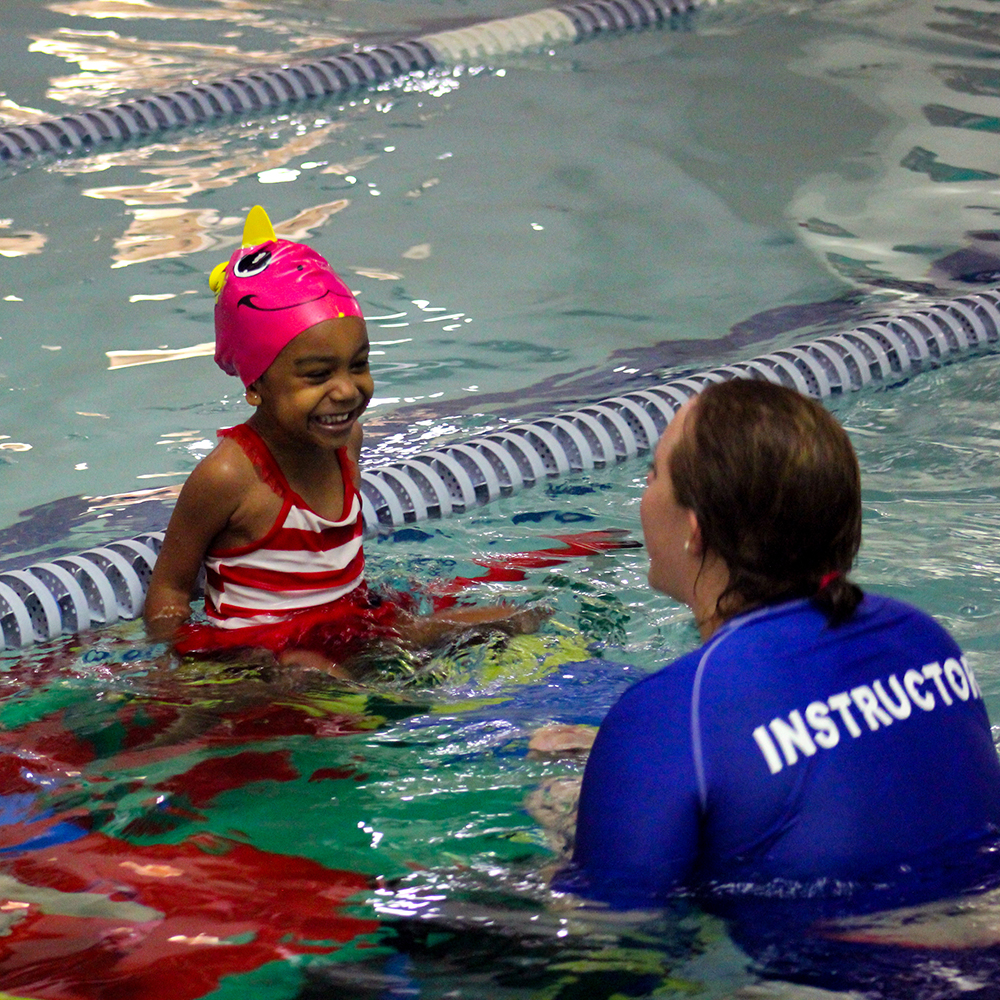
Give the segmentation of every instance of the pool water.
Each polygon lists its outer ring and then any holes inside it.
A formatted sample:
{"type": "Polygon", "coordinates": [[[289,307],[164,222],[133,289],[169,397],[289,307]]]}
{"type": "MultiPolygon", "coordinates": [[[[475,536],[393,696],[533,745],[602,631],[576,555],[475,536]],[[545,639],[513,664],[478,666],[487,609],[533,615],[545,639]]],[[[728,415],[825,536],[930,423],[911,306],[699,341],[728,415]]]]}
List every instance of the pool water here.
{"type": "MultiPolygon", "coordinates": [[[[125,364],[198,348],[212,340],[209,270],[233,251],[249,206],[263,202],[280,231],[313,242],[358,290],[372,334],[377,392],[366,423],[369,442],[381,457],[469,433],[471,414],[547,413],[580,399],[599,398],[678,364],[710,364],[853,319],[900,294],[872,286],[862,296],[799,236],[814,234],[787,217],[795,192],[821,169],[856,174],[857,149],[876,148],[887,117],[876,89],[869,107],[838,83],[839,75],[810,80],[789,64],[805,47],[852,30],[835,21],[751,3],[707,13],[684,28],[633,35],[417,77],[373,94],[165,136],[161,142],[5,170],[0,307],[5,404],[0,525],[15,524],[20,513],[76,495],[95,497],[175,486],[211,445],[217,426],[245,418],[243,395],[204,355],[165,363],[125,364]]],[[[157,91],[255,63],[316,57],[341,38],[397,37],[531,9],[523,4],[424,4],[392,14],[385,4],[231,3],[136,4],[97,0],[47,4],[20,0],[4,9],[2,117],[64,111],[70,101],[109,104],[146,78],[157,91]]]]}
{"type": "MultiPolygon", "coordinates": [[[[315,244],[359,291],[375,345],[376,399],[366,421],[367,464],[781,345],[989,283],[996,268],[995,30],[985,3],[941,10],[924,3],[835,0],[809,7],[743,0],[702,12],[677,29],[627,35],[418,76],[372,94],[160,137],[160,142],[2,169],[0,223],[1,557],[6,567],[164,526],[171,491],[212,445],[216,427],[246,418],[241,392],[212,365],[209,271],[236,246],[247,208],[261,202],[284,232],[315,244]]],[[[688,612],[646,588],[644,551],[626,547],[560,558],[560,537],[595,531],[637,541],[644,468],[641,460],[554,481],[445,521],[414,525],[367,542],[370,579],[421,594],[443,579],[480,576],[518,552],[555,549],[551,564],[467,589],[467,600],[547,604],[554,612],[537,635],[464,644],[418,656],[378,650],[369,659],[379,676],[356,687],[258,664],[179,664],[130,623],[0,656],[3,799],[0,808],[0,991],[26,997],[436,997],[543,998],[810,995],[802,986],[764,987],[717,920],[686,910],[627,920],[580,908],[545,888],[554,847],[524,802],[547,779],[580,775],[581,762],[530,756],[528,734],[551,720],[597,724],[622,687],[698,642],[688,612]]],[[[964,646],[994,718],[1000,720],[998,357],[983,355],[830,404],[851,432],[865,477],[865,535],[857,580],[930,610],[964,646]]],[[[528,4],[69,0],[8,0],[0,17],[0,121],[16,121],[268,63],[312,58],[345,43],[398,38],[534,9],[528,4]]],[[[989,934],[962,958],[904,949],[881,995],[953,997],[991,973],[989,934]]],[[[977,925],[999,927],[986,900],[977,925]]]]}

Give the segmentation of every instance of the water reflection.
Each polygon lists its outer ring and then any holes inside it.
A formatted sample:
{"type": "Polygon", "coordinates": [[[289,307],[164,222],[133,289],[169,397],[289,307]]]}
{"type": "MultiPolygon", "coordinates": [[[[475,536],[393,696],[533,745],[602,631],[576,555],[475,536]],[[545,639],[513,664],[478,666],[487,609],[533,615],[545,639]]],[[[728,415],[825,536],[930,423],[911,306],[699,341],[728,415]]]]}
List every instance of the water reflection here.
{"type": "Polygon", "coordinates": [[[0,91],[0,123],[7,124],[21,124],[35,121],[46,116],[40,109],[24,106],[5,96],[3,91],[0,91]]]}
{"type": "Polygon", "coordinates": [[[199,357],[214,357],[215,343],[211,341],[198,344],[187,348],[173,349],[125,350],[115,350],[106,352],[109,370],[170,361],[184,360],[199,357]]]}
{"type": "Polygon", "coordinates": [[[264,27],[281,32],[291,30],[282,22],[286,19],[271,19],[261,12],[263,7],[262,3],[245,0],[214,0],[213,7],[201,3],[196,9],[186,10],[180,7],[158,4],[149,0],[73,0],[67,3],[49,3],[46,8],[57,13],[97,19],[113,18],[133,20],[214,21],[224,21],[243,26],[264,27]]]}
{"type": "MultiPolygon", "coordinates": [[[[332,123],[322,119],[302,126],[307,130],[290,138],[275,149],[249,144],[254,138],[263,139],[274,127],[267,124],[244,130],[249,145],[225,156],[222,140],[207,143],[204,137],[179,137],[170,144],[159,144],[140,150],[121,150],[101,157],[99,170],[114,166],[140,166],[143,173],[163,179],[140,184],[87,188],[81,192],[84,196],[104,200],[118,200],[128,205],[180,204],[197,194],[233,186],[242,179],[268,170],[285,166],[292,159],[305,155],[345,127],[344,123],[332,123]]],[[[61,166],[66,173],[78,173],[76,162],[61,166]]]]}
{"type": "MultiPolygon", "coordinates": [[[[63,105],[86,106],[101,103],[129,91],[154,91],[189,84],[192,76],[221,76],[241,72],[249,65],[279,65],[317,51],[341,46],[352,38],[336,30],[337,19],[328,12],[322,17],[310,18],[308,10],[281,8],[245,0],[216,0],[212,4],[166,5],[144,0],[83,0],[48,4],[47,10],[78,23],[60,26],[44,34],[32,34],[29,51],[55,57],[80,70],[66,75],[53,75],[45,96],[63,105]],[[177,23],[189,22],[187,41],[173,35],[177,23]],[[128,24],[131,34],[124,34],[106,27],[107,22],[128,24]],[[246,36],[254,41],[255,47],[242,49],[236,41],[246,36]],[[173,36],[162,37],[166,27],[173,36]]],[[[17,104],[0,107],[12,121],[22,120],[17,104]]]]}
{"type": "Polygon", "coordinates": [[[18,231],[8,234],[3,233],[2,230],[9,229],[13,224],[13,219],[0,219],[0,256],[7,257],[15,257],[41,253],[47,241],[47,237],[40,233],[28,230],[18,231]]]}
{"type": "Polygon", "coordinates": [[[218,246],[223,241],[211,234],[212,230],[234,226],[239,221],[232,218],[221,219],[215,210],[155,209],[138,209],[133,214],[133,219],[124,235],[115,240],[114,266],[118,267],[142,261],[176,257],[218,246]]]}
{"type": "MultiPolygon", "coordinates": [[[[888,109],[891,115],[880,142],[802,184],[789,207],[805,243],[814,249],[835,273],[853,283],[933,295],[941,289],[995,285],[1000,278],[997,215],[1000,209],[997,191],[1000,120],[996,115],[997,77],[993,64],[998,36],[996,12],[977,8],[976,0],[944,8],[921,1],[878,8],[866,4],[863,14],[871,29],[866,35],[834,34],[812,47],[796,67],[808,75],[834,80],[875,109],[888,109]],[[898,39],[916,40],[902,47],[898,39]]],[[[847,26],[858,10],[826,5],[817,16],[847,26]]]]}
{"type": "MultiPolygon", "coordinates": [[[[54,13],[98,20],[113,19],[139,22],[146,21],[217,23],[223,27],[263,30],[287,38],[291,42],[301,44],[308,41],[315,45],[339,44],[348,39],[339,35],[318,33],[315,29],[321,25],[329,29],[331,19],[327,16],[313,20],[301,19],[285,6],[275,10],[268,5],[252,0],[213,0],[212,6],[201,2],[188,10],[180,6],[159,4],[149,0],[71,0],[65,3],[49,3],[46,8],[54,13]]],[[[226,37],[238,37],[243,33],[230,31],[226,37]]]]}
{"type": "Polygon", "coordinates": [[[158,90],[183,85],[192,71],[207,70],[213,62],[212,73],[226,73],[226,67],[245,66],[248,61],[268,61],[264,53],[243,53],[234,46],[210,46],[194,43],[165,44],[161,41],[122,37],[111,31],[87,32],[61,28],[56,35],[35,39],[28,51],[57,57],[80,66],[80,72],[72,75],[52,77],[46,96],[63,104],[74,106],[106,102],[129,91],[158,90]]]}
{"type": "MultiPolygon", "coordinates": [[[[187,85],[192,77],[209,74],[215,76],[233,75],[245,70],[248,65],[281,65],[289,62],[290,54],[282,51],[245,51],[232,44],[226,45],[137,39],[106,31],[92,32],[61,29],[54,36],[36,38],[29,51],[55,56],[80,67],[80,72],[51,78],[46,96],[65,105],[90,105],[102,103],[129,91],[155,91],[187,85]]],[[[306,58],[311,51],[324,50],[343,44],[345,39],[337,35],[322,39],[302,39],[309,43],[294,58],[306,58]]]]}

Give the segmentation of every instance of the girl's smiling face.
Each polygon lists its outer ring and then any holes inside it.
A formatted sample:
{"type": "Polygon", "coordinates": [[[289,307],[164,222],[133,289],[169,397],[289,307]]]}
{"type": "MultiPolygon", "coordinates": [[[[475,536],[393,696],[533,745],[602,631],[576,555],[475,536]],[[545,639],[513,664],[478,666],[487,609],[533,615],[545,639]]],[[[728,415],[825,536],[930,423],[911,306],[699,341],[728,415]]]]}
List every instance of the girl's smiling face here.
{"type": "Polygon", "coordinates": [[[365,322],[361,317],[345,316],[324,320],[303,331],[284,347],[267,370],[249,389],[261,398],[254,420],[258,428],[276,441],[302,450],[344,447],[375,390],[369,366],[369,343],[365,322]]]}

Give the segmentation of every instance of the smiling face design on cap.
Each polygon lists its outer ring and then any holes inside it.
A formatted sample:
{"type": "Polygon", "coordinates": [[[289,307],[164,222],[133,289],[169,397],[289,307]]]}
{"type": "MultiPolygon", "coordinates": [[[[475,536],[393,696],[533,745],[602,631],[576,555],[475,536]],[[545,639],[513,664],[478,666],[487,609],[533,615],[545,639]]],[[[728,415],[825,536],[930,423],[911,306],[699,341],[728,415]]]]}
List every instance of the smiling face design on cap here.
{"type": "Polygon", "coordinates": [[[244,245],[233,254],[228,263],[215,269],[209,282],[217,294],[215,313],[216,341],[216,361],[227,373],[238,375],[247,387],[267,369],[284,346],[298,334],[324,320],[347,316],[363,316],[355,297],[322,256],[303,244],[277,239],[263,209],[255,208],[249,215],[244,233],[244,245]],[[262,236],[249,246],[247,240],[262,236]]]}

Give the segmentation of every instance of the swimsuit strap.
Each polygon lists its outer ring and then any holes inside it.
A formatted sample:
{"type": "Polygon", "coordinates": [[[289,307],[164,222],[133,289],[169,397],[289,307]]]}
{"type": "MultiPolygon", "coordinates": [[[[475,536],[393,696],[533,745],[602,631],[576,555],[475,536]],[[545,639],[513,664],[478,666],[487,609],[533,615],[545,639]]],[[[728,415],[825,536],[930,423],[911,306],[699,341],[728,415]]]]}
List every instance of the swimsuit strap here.
{"type": "Polygon", "coordinates": [[[279,466],[261,436],[247,422],[232,427],[220,429],[217,433],[218,438],[231,438],[241,448],[264,482],[284,501],[294,494],[279,466]]]}
{"type": "MultiPolygon", "coordinates": [[[[220,429],[216,436],[233,439],[251,462],[265,484],[274,491],[283,502],[290,502],[301,508],[312,512],[312,508],[293,490],[262,437],[247,422],[232,427],[220,429]]],[[[352,497],[357,492],[353,477],[354,464],[345,446],[336,450],[342,478],[344,495],[342,518],[350,509],[352,497]]]]}

